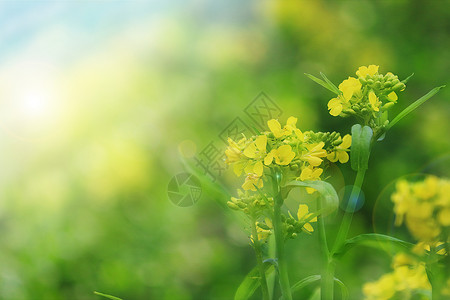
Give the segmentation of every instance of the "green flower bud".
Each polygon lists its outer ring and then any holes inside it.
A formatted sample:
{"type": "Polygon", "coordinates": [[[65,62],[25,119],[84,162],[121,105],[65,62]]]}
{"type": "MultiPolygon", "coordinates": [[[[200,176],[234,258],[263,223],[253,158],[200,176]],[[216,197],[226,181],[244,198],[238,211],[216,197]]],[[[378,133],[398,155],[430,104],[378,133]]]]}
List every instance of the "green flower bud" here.
{"type": "Polygon", "coordinates": [[[355,114],[356,113],[355,110],[351,109],[347,109],[343,110],[344,113],[351,114],[355,114]]]}
{"type": "Polygon", "coordinates": [[[236,201],[236,205],[240,208],[243,209],[247,207],[247,204],[241,201],[237,202],[236,201]]]}
{"type": "Polygon", "coordinates": [[[390,108],[396,104],[393,102],[389,102],[384,105],[382,107],[383,110],[386,110],[390,108]]]}
{"type": "Polygon", "coordinates": [[[392,89],[394,91],[400,91],[404,89],[405,89],[406,86],[404,86],[406,85],[400,82],[399,82],[393,86],[392,89]]]}
{"type": "Polygon", "coordinates": [[[240,210],[240,208],[234,203],[230,201],[228,201],[227,204],[228,207],[234,210],[240,210]]]}

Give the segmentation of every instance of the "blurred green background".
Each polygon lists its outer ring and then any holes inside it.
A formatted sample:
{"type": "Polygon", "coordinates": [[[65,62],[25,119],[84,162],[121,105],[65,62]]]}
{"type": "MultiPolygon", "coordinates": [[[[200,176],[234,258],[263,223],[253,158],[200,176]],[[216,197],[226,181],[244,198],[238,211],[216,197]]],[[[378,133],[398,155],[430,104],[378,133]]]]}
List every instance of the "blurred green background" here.
{"type": "MultiPolygon", "coordinates": [[[[220,143],[218,135],[236,116],[245,117],[244,109],[262,90],[283,109],[282,122],[292,115],[299,117],[298,128],[349,133],[353,120],[330,117],[325,106],[332,95],[302,74],[325,72],[336,84],[352,75],[360,65],[378,64],[382,73],[390,71],[402,78],[415,73],[392,112],[393,116],[435,86],[449,83],[450,57],[450,1],[237,1],[166,1],[68,1],[0,2],[0,202],[0,299],[100,299],[91,293],[96,290],[126,299],[190,300],[207,299],[231,299],[239,283],[254,264],[253,253],[239,218],[223,205],[238,184],[226,175],[214,182],[202,177],[203,192],[199,202],[190,207],[179,207],[168,201],[167,186],[172,176],[187,170],[186,166],[211,140],[220,143]]],[[[389,191],[397,178],[410,174],[427,172],[448,177],[449,153],[450,88],[446,88],[399,124],[374,149],[364,187],[366,203],[354,220],[351,234],[378,231],[408,238],[401,229],[392,229],[392,214],[389,208],[389,191]]],[[[355,248],[338,267],[337,276],[349,286],[352,299],[361,299],[361,286],[389,270],[390,254],[382,251],[355,248]]],[[[316,234],[288,242],[291,282],[321,272],[316,234]]],[[[354,175],[349,165],[340,166],[342,184],[351,184],[354,175]]],[[[339,224],[339,214],[330,225],[330,230],[339,224]]]]}

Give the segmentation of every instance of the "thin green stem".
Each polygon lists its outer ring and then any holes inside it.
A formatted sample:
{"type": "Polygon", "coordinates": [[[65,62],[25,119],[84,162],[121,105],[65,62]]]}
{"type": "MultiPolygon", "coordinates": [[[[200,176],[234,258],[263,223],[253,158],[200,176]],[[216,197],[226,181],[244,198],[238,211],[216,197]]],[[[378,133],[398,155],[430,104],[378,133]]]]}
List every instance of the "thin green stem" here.
{"type": "MultiPolygon", "coordinates": [[[[279,280],[281,291],[283,296],[283,300],[292,300],[292,297],[290,287],[286,261],[285,259],[284,242],[284,235],[282,226],[281,213],[281,206],[280,199],[276,199],[274,206],[274,212],[273,223],[275,239],[276,247],[276,255],[278,264],[279,276],[279,280]]],[[[277,194],[277,198],[281,198],[281,194],[277,194]]]]}
{"type": "MultiPolygon", "coordinates": [[[[326,235],[325,226],[324,216],[320,215],[318,218],[318,224],[319,238],[321,250],[325,267],[322,273],[321,284],[321,300],[332,300],[334,292],[334,262],[331,261],[326,235]]],[[[319,200],[318,205],[318,210],[321,211],[321,204],[319,200]]]]}
{"type": "Polygon", "coordinates": [[[256,225],[256,220],[252,219],[252,223],[251,227],[252,231],[252,240],[256,256],[257,264],[259,270],[260,276],[260,282],[262,294],[262,299],[265,300],[270,300],[269,296],[269,292],[267,284],[266,274],[265,269],[263,263],[263,258],[262,253],[261,244],[259,240],[256,225]]]}
{"type": "Polygon", "coordinates": [[[332,255],[342,246],[346,239],[349,231],[357,201],[353,200],[358,198],[364,178],[366,170],[358,170],[353,187],[347,205],[341,225],[339,229],[338,234],[333,247],[331,254],[332,255]]]}
{"type": "MultiPolygon", "coordinates": [[[[333,247],[330,253],[327,253],[326,262],[326,266],[322,276],[322,284],[321,286],[322,292],[321,296],[322,300],[332,300],[334,296],[334,283],[335,263],[333,256],[346,240],[351,224],[356,203],[353,199],[357,199],[359,195],[364,178],[365,170],[358,170],[353,187],[347,205],[346,210],[333,247]]],[[[319,230],[323,232],[323,237],[321,237],[321,242],[323,245],[326,240],[323,217],[319,217],[319,230]]],[[[328,249],[323,248],[323,251],[328,249]]]]}

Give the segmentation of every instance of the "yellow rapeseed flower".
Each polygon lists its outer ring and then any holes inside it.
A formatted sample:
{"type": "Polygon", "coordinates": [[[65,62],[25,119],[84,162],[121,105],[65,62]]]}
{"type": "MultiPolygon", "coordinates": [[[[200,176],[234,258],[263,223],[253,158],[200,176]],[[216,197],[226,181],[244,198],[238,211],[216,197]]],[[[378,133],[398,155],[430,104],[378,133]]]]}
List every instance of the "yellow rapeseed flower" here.
{"type": "Polygon", "coordinates": [[[339,96],[335,98],[332,98],[328,103],[328,108],[330,111],[329,113],[333,116],[339,116],[343,109],[343,104],[339,96]]]}
{"type": "Polygon", "coordinates": [[[377,112],[379,111],[379,108],[381,104],[381,100],[380,102],[379,99],[373,91],[370,91],[369,94],[369,102],[373,110],[377,112]]]}
{"type": "Polygon", "coordinates": [[[365,78],[367,75],[372,76],[378,73],[379,66],[375,65],[369,65],[368,67],[364,66],[358,67],[360,68],[356,71],[356,75],[359,77],[365,78]]]}
{"type": "Polygon", "coordinates": [[[327,152],[323,148],[325,144],[323,143],[325,142],[318,142],[320,143],[306,145],[306,149],[302,154],[300,158],[300,159],[308,162],[312,167],[318,166],[324,161],[320,158],[327,156],[327,152]]]}
{"type": "Polygon", "coordinates": [[[292,147],[289,145],[283,145],[278,148],[279,149],[274,149],[265,157],[264,162],[265,165],[270,165],[273,161],[273,159],[275,159],[275,163],[279,165],[287,165],[292,161],[295,156],[295,152],[292,151],[292,147]]]}
{"type": "MultiPolygon", "coordinates": [[[[305,220],[311,216],[313,214],[309,213],[309,209],[307,205],[305,204],[300,204],[297,212],[297,216],[299,221],[305,220]]],[[[314,219],[309,220],[309,222],[305,223],[302,229],[306,232],[308,233],[312,233],[314,230],[314,229],[310,223],[311,222],[317,222],[317,217],[312,218],[314,219]]]]}
{"type": "Polygon", "coordinates": [[[362,86],[359,80],[353,77],[349,77],[349,78],[343,81],[339,86],[339,90],[343,93],[343,97],[345,101],[349,101],[352,97],[354,93],[360,90],[362,86]]]}
{"type": "Polygon", "coordinates": [[[253,173],[249,173],[246,178],[244,184],[243,182],[242,188],[245,190],[250,190],[255,191],[257,190],[256,187],[261,188],[263,187],[263,182],[259,175],[253,173]]]}
{"type": "Polygon", "coordinates": [[[303,139],[303,135],[301,131],[296,127],[297,120],[298,119],[292,116],[288,118],[286,125],[282,128],[281,125],[278,120],[274,119],[269,120],[267,123],[272,133],[274,134],[275,138],[279,138],[290,135],[291,135],[294,131],[298,138],[302,140],[303,139]]]}
{"type": "Polygon", "coordinates": [[[332,162],[336,162],[339,160],[340,163],[344,163],[348,162],[349,158],[348,152],[347,154],[348,149],[351,145],[352,140],[351,135],[348,134],[343,137],[343,141],[340,145],[336,147],[335,151],[332,152],[327,155],[327,159],[332,162]]]}

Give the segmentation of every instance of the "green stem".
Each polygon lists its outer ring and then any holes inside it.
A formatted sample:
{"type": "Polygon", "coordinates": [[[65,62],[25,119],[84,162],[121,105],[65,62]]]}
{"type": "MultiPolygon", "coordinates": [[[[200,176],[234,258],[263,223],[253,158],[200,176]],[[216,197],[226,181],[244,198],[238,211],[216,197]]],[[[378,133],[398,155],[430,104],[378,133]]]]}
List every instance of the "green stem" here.
{"type": "MultiPolygon", "coordinates": [[[[358,198],[364,178],[365,170],[358,170],[355,180],[341,225],[339,229],[338,234],[331,252],[327,254],[326,261],[326,267],[323,274],[322,283],[321,290],[322,288],[322,300],[332,300],[334,296],[334,284],[335,262],[333,257],[337,250],[342,246],[346,239],[349,231],[355,208],[356,202],[352,199],[358,198]]],[[[324,232],[322,239],[326,239],[325,235],[324,224],[319,224],[319,230],[324,232]]]]}
{"type": "MultiPolygon", "coordinates": [[[[274,206],[274,214],[273,223],[275,239],[276,247],[276,253],[278,265],[280,286],[283,297],[283,300],[292,300],[292,298],[289,281],[286,262],[285,258],[284,243],[284,237],[281,218],[281,205],[276,199],[274,206]]],[[[280,194],[278,197],[282,198],[280,194]]]]}
{"type": "Polygon", "coordinates": [[[285,240],[284,236],[282,220],[281,219],[281,207],[283,203],[283,199],[281,193],[279,184],[277,179],[279,174],[274,174],[275,176],[273,179],[274,203],[274,207],[273,224],[275,240],[276,254],[278,264],[279,280],[281,290],[283,298],[283,300],[292,300],[292,297],[289,280],[287,266],[285,258],[284,244],[285,240]]]}
{"type": "MultiPolygon", "coordinates": [[[[322,273],[321,286],[321,300],[332,300],[334,292],[334,267],[335,265],[330,256],[326,235],[325,226],[324,216],[320,215],[318,218],[318,227],[321,250],[325,267],[322,273]]],[[[318,205],[318,210],[321,210],[321,204],[319,200],[318,205]]]]}
{"type": "Polygon", "coordinates": [[[342,246],[345,241],[347,237],[348,233],[352,220],[355,208],[355,206],[357,201],[353,201],[353,199],[358,199],[359,195],[364,178],[366,170],[358,170],[348,203],[344,214],[343,220],[342,220],[334,246],[331,252],[331,256],[342,246]]]}
{"type": "Polygon", "coordinates": [[[257,264],[259,270],[260,276],[260,282],[262,293],[262,299],[265,300],[269,300],[269,292],[267,284],[266,275],[265,269],[263,263],[263,259],[261,245],[258,236],[256,225],[255,223],[256,223],[254,219],[252,219],[252,235],[253,239],[252,239],[255,252],[256,256],[257,264]]]}

